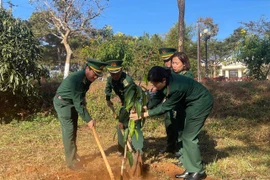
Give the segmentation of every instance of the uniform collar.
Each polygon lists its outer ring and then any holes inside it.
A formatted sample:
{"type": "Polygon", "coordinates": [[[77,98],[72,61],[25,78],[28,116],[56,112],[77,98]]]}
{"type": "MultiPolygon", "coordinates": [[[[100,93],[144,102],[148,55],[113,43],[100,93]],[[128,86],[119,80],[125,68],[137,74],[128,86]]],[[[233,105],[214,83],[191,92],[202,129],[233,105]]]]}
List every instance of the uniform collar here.
{"type": "Polygon", "coordinates": [[[164,94],[166,94],[167,97],[170,93],[170,83],[170,82],[172,78],[173,77],[171,77],[170,76],[169,83],[167,82],[166,88],[165,86],[163,90],[162,90],[164,94]]]}
{"type": "Polygon", "coordinates": [[[84,76],[82,82],[84,84],[91,84],[91,82],[85,77],[87,76],[84,76]]]}
{"type": "Polygon", "coordinates": [[[185,69],[183,72],[182,70],[179,74],[183,75],[187,73],[187,71],[185,69]]]}

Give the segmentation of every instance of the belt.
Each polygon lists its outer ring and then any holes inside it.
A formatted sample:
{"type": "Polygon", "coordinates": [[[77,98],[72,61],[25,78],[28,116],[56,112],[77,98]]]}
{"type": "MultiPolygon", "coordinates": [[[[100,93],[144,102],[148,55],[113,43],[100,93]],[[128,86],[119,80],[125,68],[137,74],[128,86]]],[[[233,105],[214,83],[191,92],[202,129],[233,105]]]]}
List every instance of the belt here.
{"type": "Polygon", "coordinates": [[[73,104],[73,103],[72,99],[65,99],[61,96],[58,94],[56,94],[55,97],[60,100],[73,104]]]}
{"type": "Polygon", "coordinates": [[[65,101],[64,97],[63,99],[59,94],[56,94],[56,98],[58,98],[60,100],[65,101]]]}

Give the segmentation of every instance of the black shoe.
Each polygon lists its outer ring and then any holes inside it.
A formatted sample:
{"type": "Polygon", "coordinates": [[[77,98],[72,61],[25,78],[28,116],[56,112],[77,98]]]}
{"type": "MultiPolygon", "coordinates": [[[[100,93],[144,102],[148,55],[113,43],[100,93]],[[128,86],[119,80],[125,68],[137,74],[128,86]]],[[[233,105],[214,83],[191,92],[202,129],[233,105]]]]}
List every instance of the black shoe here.
{"type": "Polygon", "coordinates": [[[84,170],[83,167],[77,164],[72,164],[74,165],[69,165],[68,168],[74,171],[83,171],[84,170]]]}
{"type": "Polygon", "coordinates": [[[190,173],[185,170],[182,174],[177,174],[176,173],[175,178],[187,178],[188,177],[190,173]]]}
{"type": "Polygon", "coordinates": [[[196,172],[194,173],[189,173],[188,177],[185,178],[185,180],[201,180],[206,178],[207,176],[205,172],[201,174],[201,173],[196,172]]]}
{"type": "Polygon", "coordinates": [[[183,166],[183,164],[180,160],[174,164],[178,166],[181,167],[183,166]]]}
{"type": "Polygon", "coordinates": [[[178,152],[175,153],[175,158],[179,159],[181,156],[182,155],[178,152]]]}

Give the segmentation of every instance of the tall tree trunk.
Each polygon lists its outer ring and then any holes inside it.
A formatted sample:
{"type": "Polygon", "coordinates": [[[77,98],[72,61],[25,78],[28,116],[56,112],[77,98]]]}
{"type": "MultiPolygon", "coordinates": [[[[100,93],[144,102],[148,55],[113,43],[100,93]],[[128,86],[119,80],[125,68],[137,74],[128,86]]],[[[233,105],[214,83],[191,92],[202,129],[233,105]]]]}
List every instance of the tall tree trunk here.
{"type": "Polygon", "coordinates": [[[197,77],[198,75],[197,81],[200,82],[201,82],[201,65],[200,61],[201,59],[200,50],[200,43],[201,45],[200,38],[200,27],[198,21],[197,24],[197,77]]]}
{"type": "Polygon", "coordinates": [[[60,45],[57,45],[57,59],[59,63],[59,69],[61,72],[61,63],[62,65],[61,58],[61,50],[60,45]]]}
{"type": "Polygon", "coordinates": [[[66,60],[65,64],[64,77],[63,77],[64,79],[68,76],[70,67],[70,61],[72,53],[73,53],[68,42],[68,36],[69,38],[70,31],[68,30],[65,34],[65,35],[61,43],[63,43],[66,51],[66,60]]]}
{"type": "Polygon", "coordinates": [[[214,61],[210,62],[212,63],[212,68],[210,69],[213,69],[212,79],[213,78],[217,77],[216,76],[216,67],[215,63],[217,60],[217,54],[215,53],[213,57],[214,57],[214,61]]]}
{"type": "Polygon", "coordinates": [[[178,31],[179,35],[178,42],[178,51],[184,51],[184,36],[185,32],[184,34],[185,28],[184,20],[185,10],[185,0],[177,0],[178,2],[179,15],[178,24],[178,31]]]}

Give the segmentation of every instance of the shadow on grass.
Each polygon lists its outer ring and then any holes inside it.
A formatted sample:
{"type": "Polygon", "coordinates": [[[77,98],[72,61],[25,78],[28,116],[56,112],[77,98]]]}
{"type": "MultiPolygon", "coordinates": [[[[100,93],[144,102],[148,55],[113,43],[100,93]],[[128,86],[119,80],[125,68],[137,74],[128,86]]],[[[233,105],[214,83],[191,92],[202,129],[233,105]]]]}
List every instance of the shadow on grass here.
{"type": "Polygon", "coordinates": [[[206,130],[202,130],[199,135],[199,142],[201,153],[202,159],[206,165],[207,164],[217,161],[217,160],[225,158],[229,156],[229,154],[224,150],[225,151],[216,150],[217,142],[208,135],[206,130]]]}
{"type": "Polygon", "coordinates": [[[217,82],[206,84],[206,86],[212,94],[214,98],[214,106],[212,112],[209,117],[218,119],[222,119],[227,117],[242,118],[249,120],[255,120],[258,122],[265,122],[270,120],[270,115],[269,117],[270,111],[269,107],[270,105],[270,81],[255,81],[251,82],[238,82],[216,83],[217,82]]]}
{"type": "Polygon", "coordinates": [[[105,150],[104,151],[105,154],[108,155],[119,152],[119,156],[120,156],[120,152],[118,150],[118,145],[117,144],[112,146],[111,146],[105,150]]]}
{"type": "MultiPolygon", "coordinates": [[[[202,159],[205,164],[208,164],[216,161],[219,159],[225,158],[229,156],[229,154],[225,151],[227,150],[221,151],[217,151],[215,148],[217,144],[215,140],[211,139],[206,130],[202,130],[200,134],[199,135],[199,143],[202,159]]],[[[145,139],[144,149],[146,153],[147,158],[149,158],[154,157],[152,161],[152,162],[156,162],[160,161],[159,158],[154,158],[160,156],[160,150],[164,149],[166,146],[167,141],[165,137],[159,138],[155,138],[151,137],[145,139]]],[[[175,158],[175,154],[169,153],[165,153],[163,157],[168,158],[175,158]]]]}

